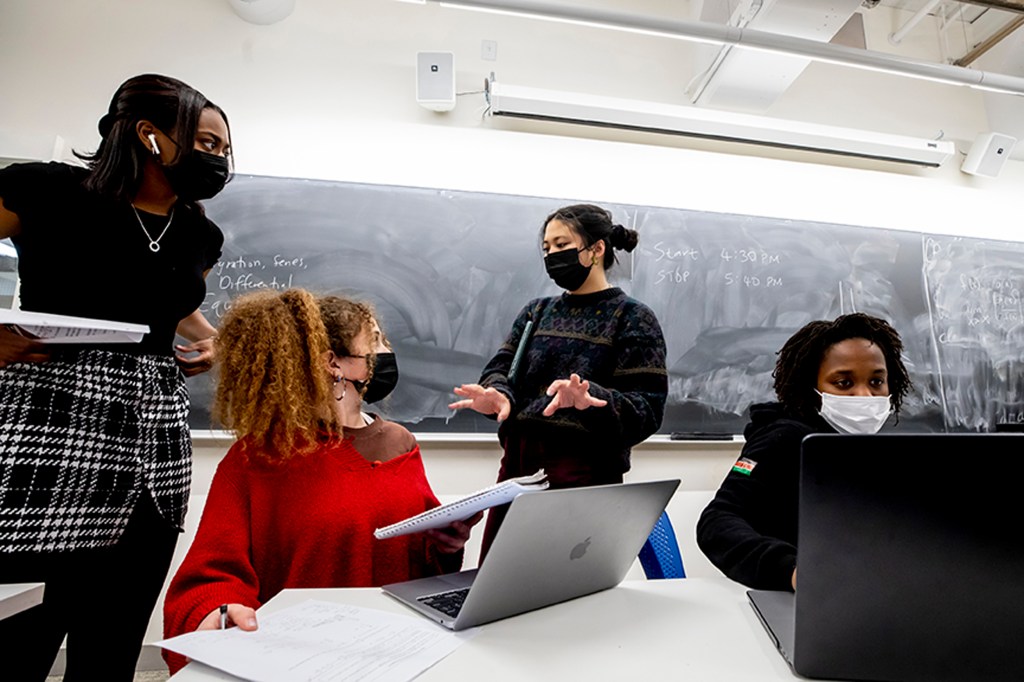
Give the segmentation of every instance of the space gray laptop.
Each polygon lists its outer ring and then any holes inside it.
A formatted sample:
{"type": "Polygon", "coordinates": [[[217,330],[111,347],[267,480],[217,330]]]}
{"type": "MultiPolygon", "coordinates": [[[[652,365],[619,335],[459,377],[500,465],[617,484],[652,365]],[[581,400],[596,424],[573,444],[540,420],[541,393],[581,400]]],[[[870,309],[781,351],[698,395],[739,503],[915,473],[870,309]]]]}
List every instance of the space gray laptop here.
{"type": "Polygon", "coordinates": [[[1024,638],[1024,543],[1021,539],[1020,479],[1017,460],[1024,454],[1024,434],[948,434],[810,435],[802,443],[798,538],[799,555],[796,593],[749,590],[749,601],[778,648],[796,673],[812,678],[906,682],[1024,680],[1024,657],[1019,654],[1024,638]]]}
{"type": "Polygon", "coordinates": [[[521,493],[512,503],[484,561],[478,569],[385,585],[383,591],[419,612],[453,630],[460,630],[548,606],[616,586],[623,580],[655,524],[680,483],[679,479],[521,493]]]}

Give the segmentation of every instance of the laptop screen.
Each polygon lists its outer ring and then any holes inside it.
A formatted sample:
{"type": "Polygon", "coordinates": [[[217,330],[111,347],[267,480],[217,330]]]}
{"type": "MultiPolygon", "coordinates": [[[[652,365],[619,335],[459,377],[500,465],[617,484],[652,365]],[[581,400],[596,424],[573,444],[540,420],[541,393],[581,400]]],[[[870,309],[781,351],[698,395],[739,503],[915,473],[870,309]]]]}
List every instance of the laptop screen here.
{"type": "Polygon", "coordinates": [[[1024,680],[1024,659],[1017,650],[1024,639],[1024,543],[1020,527],[1019,488],[1016,460],[1024,453],[1024,434],[911,434],[853,435],[821,434],[806,437],[802,450],[798,543],[799,547],[794,670],[809,677],[878,680],[1024,680]]]}

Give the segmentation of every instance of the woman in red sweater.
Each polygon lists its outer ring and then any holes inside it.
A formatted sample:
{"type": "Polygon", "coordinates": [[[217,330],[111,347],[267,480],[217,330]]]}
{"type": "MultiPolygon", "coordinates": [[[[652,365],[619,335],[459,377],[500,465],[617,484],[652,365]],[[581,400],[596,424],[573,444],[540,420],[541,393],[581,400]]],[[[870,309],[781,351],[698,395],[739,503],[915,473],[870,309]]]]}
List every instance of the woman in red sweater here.
{"type": "MultiPolygon", "coordinates": [[[[373,530],[439,505],[426,479],[420,452],[413,436],[402,426],[362,412],[362,396],[372,379],[376,348],[381,348],[380,333],[369,305],[335,297],[315,298],[307,292],[292,289],[284,292],[260,292],[237,299],[221,324],[216,347],[221,364],[215,407],[217,415],[239,438],[217,468],[195,540],[170,585],[164,605],[165,637],[219,626],[219,605],[228,604],[228,622],[247,630],[257,629],[255,610],[284,588],[366,587],[458,570],[470,528],[480,517],[443,530],[376,541],[373,530]]],[[[185,663],[184,657],[163,652],[173,673],[185,663]]]]}

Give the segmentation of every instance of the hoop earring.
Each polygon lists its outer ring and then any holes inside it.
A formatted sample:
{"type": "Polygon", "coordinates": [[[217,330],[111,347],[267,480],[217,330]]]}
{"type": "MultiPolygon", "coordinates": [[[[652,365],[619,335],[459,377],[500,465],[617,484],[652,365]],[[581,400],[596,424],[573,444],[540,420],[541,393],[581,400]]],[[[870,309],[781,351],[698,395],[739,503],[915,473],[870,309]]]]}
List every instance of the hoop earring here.
{"type": "Polygon", "coordinates": [[[335,392],[332,391],[334,399],[339,402],[343,400],[347,392],[347,388],[344,381],[344,377],[336,375],[334,378],[334,387],[337,387],[340,383],[342,387],[340,396],[335,392]]]}

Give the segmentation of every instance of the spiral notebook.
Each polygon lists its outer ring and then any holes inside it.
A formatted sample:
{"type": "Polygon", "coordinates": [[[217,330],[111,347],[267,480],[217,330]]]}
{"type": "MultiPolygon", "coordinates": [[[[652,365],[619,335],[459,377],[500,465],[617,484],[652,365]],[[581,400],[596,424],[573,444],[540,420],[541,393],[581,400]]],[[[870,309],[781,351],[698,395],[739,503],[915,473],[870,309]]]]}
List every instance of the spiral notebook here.
{"type": "Polygon", "coordinates": [[[399,522],[375,530],[374,534],[377,539],[385,539],[427,530],[447,527],[454,521],[463,521],[486,509],[511,502],[517,496],[525,492],[544,490],[549,486],[545,473],[542,469],[532,475],[510,479],[488,487],[447,504],[442,505],[399,522]]]}

